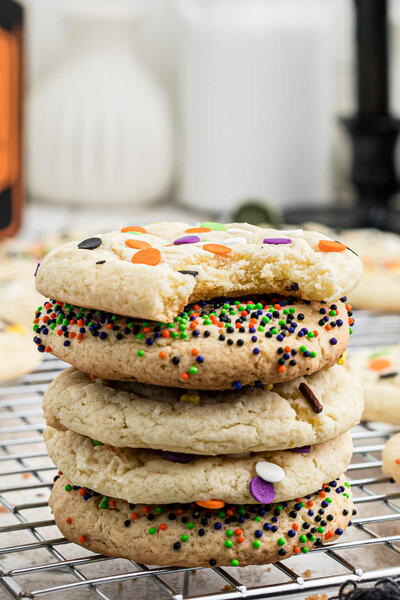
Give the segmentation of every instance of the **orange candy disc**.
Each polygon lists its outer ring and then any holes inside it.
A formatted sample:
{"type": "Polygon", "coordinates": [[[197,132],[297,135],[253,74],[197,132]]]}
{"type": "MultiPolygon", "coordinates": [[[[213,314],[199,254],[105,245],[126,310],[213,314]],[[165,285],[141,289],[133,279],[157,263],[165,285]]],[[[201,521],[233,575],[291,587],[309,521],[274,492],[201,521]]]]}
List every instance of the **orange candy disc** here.
{"type": "Polygon", "coordinates": [[[204,227],[193,227],[195,228],[190,228],[186,230],[185,229],[185,233],[203,233],[210,232],[211,230],[210,228],[204,227]]]}
{"type": "Polygon", "coordinates": [[[133,232],[144,233],[148,233],[146,229],[144,227],[140,226],[129,226],[121,228],[121,232],[133,232]]]}
{"type": "Polygon", "coordinates": [[[131,258],[131,262],[135,264],[143,264],[151,266],[155,266],[159,264],[161,260],[161,253],[158,249],[152,248],[144,248],[135,253],[131,258]]]}
{"type": "Polygon", "coordinates": [[[229,247],[224,245],[211,243],[208,243],[203,246],[203,249],[210,252],[220,256],[226,256],[232,253],[232,248],[229,247]]]}
{"type": "Polygon", "coordinates": [[[347,249],[346,245],[336,241],[326,240],[320,240],[319,243],[319,250],[323,252],[341,252],[347,249]]]}
{"type": "Polygon", "coordinates": [[[138,249],[151,248],[151,244],[147,242],[137,239],[128,239],[125,241],[125,245],[129,247],[134,249],[138,249]]]}
{"type": "Polygon", "coordinates": [[[204,508],[212,509],[213,510],[222,508],[225,506],[225,502],[220,500],[217,500],[213,499],[215,500],[201,501],[196,501],[196,504],[204,508]]]}
{"type": "Polygon", "coordinates": [[[388,359],[382,358],[374,358],[369,364],[369,369],[377,371],[380,371],[385,369],[391,367],[392,363],[388,359]]]}

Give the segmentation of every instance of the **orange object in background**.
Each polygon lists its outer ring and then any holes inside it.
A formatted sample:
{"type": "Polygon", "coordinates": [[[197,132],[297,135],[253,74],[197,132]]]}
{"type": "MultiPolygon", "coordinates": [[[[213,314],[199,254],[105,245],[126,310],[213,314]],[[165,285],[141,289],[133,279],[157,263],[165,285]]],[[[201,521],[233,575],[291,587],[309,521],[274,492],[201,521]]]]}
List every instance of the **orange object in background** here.
{"type": "Polygon", "coordinates": [[[20,4],[12,0],[1,0],[0,5],[0,237],[8,237],[14,235],[19,229],[23,204],[22,169],[22,95],[23,29],[23,10],[20,4]]]}

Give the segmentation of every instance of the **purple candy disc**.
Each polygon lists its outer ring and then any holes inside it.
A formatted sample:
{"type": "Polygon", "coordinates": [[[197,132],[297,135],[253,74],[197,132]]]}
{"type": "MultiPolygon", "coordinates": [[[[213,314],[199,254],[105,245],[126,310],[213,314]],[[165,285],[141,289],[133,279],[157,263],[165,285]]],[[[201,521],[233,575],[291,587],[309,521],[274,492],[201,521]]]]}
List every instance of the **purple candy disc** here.
{"type": "Polygon", "coordinates": [[[164,459],[168,460],[172,462],[185,464],[190,462],[194,460],[194,459],[198,456],[194,454],[175,452],[163,451],[162,454],[164,459]]]}
{"type": "Polygon", "coordinates": [[[263,240],[264,245],[265,244],[273,244],[277,245],[284,244],[289,244],[293,241],[291,239],[287,238],[267,238],[263,240]]]}
{"type": "Polygon", "coordinates": [[[249,487],[250,492],[254,499],[258,502],[265,504],[269,504],[273,502],[276,496],[274,488],[272,483],[265,481],[260,477],[256,475],[251,481],[249,487]]]}
{"type": "Polygon", "coordinates": [[[303,453],[307,453],[311,451],[312,447],[311,445],[306,445],[304,446],[291,449],[292,452],[303,453]]]}
{"type": "Polygon", "coordinates": [[[177,239],[172,243],[175,245],[188,244],[200,242],[200,238],[197,236],[193,235],[191,236],[185,236],[177,239]]]}

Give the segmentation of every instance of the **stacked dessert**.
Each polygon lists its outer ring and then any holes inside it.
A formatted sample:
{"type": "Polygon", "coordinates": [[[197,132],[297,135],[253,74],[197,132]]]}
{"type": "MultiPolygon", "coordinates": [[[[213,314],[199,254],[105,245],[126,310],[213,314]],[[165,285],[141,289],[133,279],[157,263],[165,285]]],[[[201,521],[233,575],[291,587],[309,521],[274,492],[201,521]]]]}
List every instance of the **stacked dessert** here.
{"type": "Polygon", "coordinates": [[[40,352],[50,352],[74,366],[57,376],[44,396],[47,450],[60,471],[49,500],[59,529],[69,539],[97,552],[151,564],[193,566],[244,565],[270,562],[299,553],[344,534],[353,510],[349,487],[342,475],[350,462],[352,447],[349,429],[359,421],[363,408],[362,389],[343,360],[353,319],[345,295],[358,282],[362,268],[357,256],[347,247],[313,232],[268,230],[245,224],[206,223],[194,228],[182,223],[157,223],[145,227],[135,226],[64,245],[49,254],[36,273],[37,290],[50,298],[36,314],[34,340],[40,352]]]}

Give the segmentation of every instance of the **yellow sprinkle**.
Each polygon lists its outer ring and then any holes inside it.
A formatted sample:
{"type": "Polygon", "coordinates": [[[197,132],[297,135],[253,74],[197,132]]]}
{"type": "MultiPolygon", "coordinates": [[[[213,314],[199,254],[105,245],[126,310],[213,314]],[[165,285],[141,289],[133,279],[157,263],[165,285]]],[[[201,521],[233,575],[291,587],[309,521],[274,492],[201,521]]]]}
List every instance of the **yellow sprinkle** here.
{"type": "Polygon", "coordinates": [[[188,392],[181,395],[180,400],[184,402],[189,402],[195,404],[199,403],[200,401],[200,397],[198,393],[196,392],[188,392]]]}
{"type": "Polygon", "coordinates": [[[11,333],[15,333],[21,335],[26,335],[27,333],[27,331],[25,327],[21,323],[17,323],[6,327],[6,331],[11,333]]]}
{"type": "Polygon", "coordinates": [[[265,386],[268,391],[271,391],[273,389],[274,385],[275,384],[269,384],[265,386]]]}
{"type": "Polygon", "coordinates": [[[345,365],[346,363],[347,356],[348,354],[347,349],[339,358],[337,361],[337,364],[341,365],[345,365]]]}

